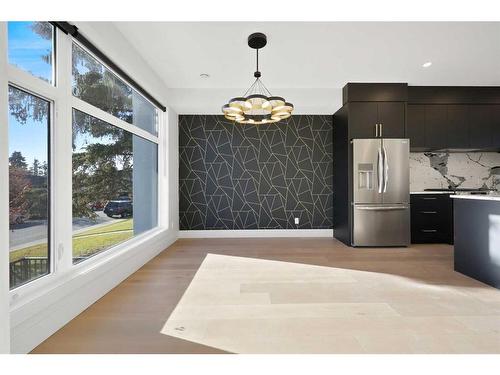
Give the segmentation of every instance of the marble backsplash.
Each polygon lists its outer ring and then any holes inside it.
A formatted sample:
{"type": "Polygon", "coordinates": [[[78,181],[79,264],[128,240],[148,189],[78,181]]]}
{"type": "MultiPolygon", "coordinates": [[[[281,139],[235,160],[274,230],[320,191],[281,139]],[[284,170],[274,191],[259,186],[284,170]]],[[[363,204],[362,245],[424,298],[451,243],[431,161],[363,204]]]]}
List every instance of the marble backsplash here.
{"type": "Polygon", "coordinates": [[[410,153],[410,191],[422,191],[427,188],[446,188],[450,187],[463,188],[489,188],[500,191],[500,168],[491,170],[491,168],[500,166],[500,153],[489,152],[454,153],[444,152],[427,152],[423,153],[410,153]]]}

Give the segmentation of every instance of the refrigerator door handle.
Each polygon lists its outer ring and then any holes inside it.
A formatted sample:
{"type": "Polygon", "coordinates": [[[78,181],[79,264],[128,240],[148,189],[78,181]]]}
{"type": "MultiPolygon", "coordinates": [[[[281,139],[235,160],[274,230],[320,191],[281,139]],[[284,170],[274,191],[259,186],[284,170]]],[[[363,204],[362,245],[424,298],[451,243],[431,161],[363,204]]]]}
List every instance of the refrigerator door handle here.
{"type": "Polygon", "coordinates": [[[380,211],[399,210],[404,210],[408,209],[408,206],[406,205],[383,206],[374,206],[370,205],[364,206],[357,205],[356,204],[355,209],[359,210],[374,211],[380,211]]]}
{"type": "Polygon", "coordinates": [[[377,172],[378,192],[380,195],[383,191],[384,169],[383,171],[383,160],[382,149],[380,148],[378,149],[377,158],[377,172]]]}
{"type": "Polygon", "coordinates": [[[383,191],[384,193],[387,191],[387,187],[389,176],[388,172],[389,170],[389,165],[387,153],[385,147],[383,149],[383,155],[384,173],[384,186],[383,191]]]}

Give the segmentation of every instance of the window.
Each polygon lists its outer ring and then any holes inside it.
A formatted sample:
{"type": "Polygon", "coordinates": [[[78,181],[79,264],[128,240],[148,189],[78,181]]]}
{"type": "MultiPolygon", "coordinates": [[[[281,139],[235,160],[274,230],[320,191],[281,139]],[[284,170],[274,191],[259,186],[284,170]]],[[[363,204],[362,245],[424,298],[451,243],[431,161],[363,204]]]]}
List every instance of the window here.
{"type": "Polygon", "coordinates": [[[10,287],[13,288],[46,274],[49,272],[49,145],[50,104],[45,100],[9,85],[9,213],[10,287]]]}
{"type": "Polygon", "coordinates": [[[73,262],[78,263],[94,255],[129,239],[138,234],[151,229],[157,226],[157,145],[149,141],[80,111],[73,109],[73,262]]]}
{"type": "MultiPolygon", "coordinates": [[[[7,22],[7,35],[0,35],[2,41],[6,37],[8,45],[0,65],[7,68],[8,102],[8,125],[0,124],[1,136],[5,135],[8,144],[10,289],[23,286],[20,291],[51,283],[51,276],[71,272],[75,264],[114,247],[131,239],[158,226],[158,122],[164,118],[154,105],[77,43],[71,36],[45,22],[7,22]],[[63,64],[55,66],[55,50],[64,62],[72,60],[72,65],[63,64]],[[67,77],[56,85],[54,81],[56,76],[67,77]],[[38,283],[29,283],[45,275],[50,275],[38,283]],[[72,197],[66,188],[71,184],[72,197]]],[[[0,178],[6,180],[7,168],[3,168],[0,178]]]]}
{"type": "Polygon", "coordinates": [[[8,22],[8,55],[9,63],[22,69],[39,78],[52,84],[54,83],[54,28],[49,22],[8,22]]]}
{"type": "Polygon", "coordinates": [[[105,111],[130,124],[132,124],[157,136],[158,110],[148,101],[82,48],[73,43],[73,63],[72,70],[73,79],[72,83],[73,95],[105,111]]]}

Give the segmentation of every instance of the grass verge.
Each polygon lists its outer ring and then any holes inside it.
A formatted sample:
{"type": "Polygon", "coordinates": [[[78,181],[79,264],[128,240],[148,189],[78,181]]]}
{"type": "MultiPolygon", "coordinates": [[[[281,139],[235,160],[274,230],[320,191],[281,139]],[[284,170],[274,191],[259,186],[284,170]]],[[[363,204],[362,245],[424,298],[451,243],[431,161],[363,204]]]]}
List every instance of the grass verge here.
{"type": "MultiPolygon", "coordinates": [[[[88,256],[97,253],[133,237],[133,219],[129,219],[81,232],[73,237],[73,256],[88,256]]],[[[48,252],[46,243],[42,243],[17,250],[9,253],[10,262],[26,257],[46,257],[48,252]]]]}

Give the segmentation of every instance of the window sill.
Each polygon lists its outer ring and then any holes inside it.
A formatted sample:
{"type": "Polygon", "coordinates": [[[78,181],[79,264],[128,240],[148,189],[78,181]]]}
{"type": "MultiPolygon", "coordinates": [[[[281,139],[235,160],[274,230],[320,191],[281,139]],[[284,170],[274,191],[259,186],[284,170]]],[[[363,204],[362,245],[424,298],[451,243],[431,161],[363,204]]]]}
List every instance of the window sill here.
{"type": "Polygon", "coordinates": [[[37,280],[35,284],[27,288],[21,287],[12,291],[11,296],[18,294],[11,304],[11,353],[28,353],[34,348],[122,282],[129,276],[175,242],[177,238],[177,231],[157,228],[136,238],[124,244],[72,268],[64,274],[52,274],[37,280]]]}
{"type": "Polygon", "coordinates": [[[11,313],[17,309],[21,308],[26,304],[53,290],[58,288],[78,277],[84,275],[109,263],[115,261],[121,262],[136,254],[137,247],[146,242],[167,231],[165,228],[157,227],[145,233],[143,233],[127,241],[101,252],[82,262],[74,265],[68,271],[55,271],[15,288],[10,291],[10,305],[11,313]]]}

